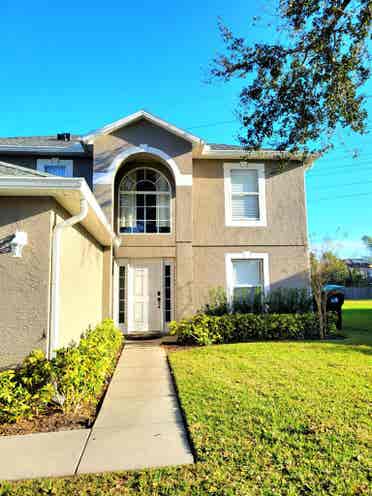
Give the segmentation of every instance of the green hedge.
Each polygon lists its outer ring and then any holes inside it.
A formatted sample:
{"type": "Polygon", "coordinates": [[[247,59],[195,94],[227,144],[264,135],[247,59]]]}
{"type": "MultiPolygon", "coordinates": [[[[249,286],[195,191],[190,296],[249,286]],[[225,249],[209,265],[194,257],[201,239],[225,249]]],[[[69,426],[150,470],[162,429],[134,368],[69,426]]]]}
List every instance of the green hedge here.
{"type": "Polygon", "coordinates": [[[36,350],[29,355],[18,369],[5,371],[0,374],[0,423],[15,422],[22,418],[31,418],[48,410],[51,406],[56,407],[65,413],[73,413],[86,406],[98,401],[99,397],[108,378],[114,370],[117,355],[123,342],[123,336],[111,320],[105,320],[93,329],[88,329],[83,335],[79,343],[58,350],[54,359],[49,362],[41,350],[36,350]]]}
{"type": "MultiPolygon", "coordinates": [[[[189,319],[185,319],[178,322],[173,321],[169,324],[170,334],[177,335],[178,341],[182,344],[196,344],[201,346],[222,343],[242,342],[256,340],[311,339],[319,338],[319,322],[318,317],[314,312],[299,314],[227,314],[220,316],[212,316],[200,313],[189,319]]],[[[334,315],[329,315],[328,324],[328,333],[336,333],[335,319],[334,315]]]]}

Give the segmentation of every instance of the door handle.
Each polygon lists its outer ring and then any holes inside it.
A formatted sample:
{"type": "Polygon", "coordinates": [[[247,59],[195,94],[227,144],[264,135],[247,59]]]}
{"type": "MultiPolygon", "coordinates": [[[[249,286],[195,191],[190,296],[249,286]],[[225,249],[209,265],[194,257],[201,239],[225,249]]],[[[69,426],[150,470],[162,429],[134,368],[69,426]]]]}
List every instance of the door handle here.
{"type": "Polygon", "coordinates": [[[160,310],[161,306],[161,298],[160,294],[161,294],[159,290],[157,293],[157,297],[158,307],[160,310]]]}

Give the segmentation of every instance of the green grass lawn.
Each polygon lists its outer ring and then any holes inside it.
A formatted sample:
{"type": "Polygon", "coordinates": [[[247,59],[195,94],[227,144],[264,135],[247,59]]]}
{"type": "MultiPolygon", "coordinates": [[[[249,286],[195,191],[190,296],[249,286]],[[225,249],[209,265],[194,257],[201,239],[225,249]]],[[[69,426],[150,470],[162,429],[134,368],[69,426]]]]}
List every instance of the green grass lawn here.
{"type": "Polygon", "coordinates": [[[160,495],[333,495],[369,495],[368,464],[368,437],[371,433],[370,412],[371,392],[372,301],[359,302],[345,302],[344,329],[347,339],[324,342],[290,342],[252,343],[216,346],[172,353],[170,357],[197,457],[197,463],[193,466],[135,472],[128,472],[49,480],[39,480],[0,485],[0,495],[160,495]]]}

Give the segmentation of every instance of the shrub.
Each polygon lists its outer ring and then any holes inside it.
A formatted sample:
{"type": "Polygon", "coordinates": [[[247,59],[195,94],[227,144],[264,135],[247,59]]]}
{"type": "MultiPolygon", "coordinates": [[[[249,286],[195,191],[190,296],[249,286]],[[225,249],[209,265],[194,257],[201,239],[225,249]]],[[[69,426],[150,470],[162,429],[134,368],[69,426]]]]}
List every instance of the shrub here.
{"type": "Polygon", "coordinates": [[[96,401],[107,379],[111,374],[115,365],[115,359],[123,341],[123,336],[111,320],[106,320],[93,329],[88,329],[77,345],[73,344],[57,351],[56,357],[49,362],[41,350],[35,350],[27,357],[19,368],[15,370],[8,370],[0,373],[0,422],[15,422],[22,418],[31,418],[36,415],[44,412],[52,405],[58,405],[63,412],[73,412],[96,401]]]}
{"type": "Polygon", "coordinates": [[[270,291],[267,296],[264,295],[261,288],[243,288],[235,296],[232,304],[229,303],[224,289],[220,287],[210,290],[209,295],[209,302],[201,309],[200,313],[204,313],[213,316],[221,316],[228,313],[242,313],[240,314],[253,313],[257,314],[264,313],[304,313],[311,312],[313,307],[313,302],[311,296],[306,288],[278,288],[270,291]]]}
{"type": "Polygon", "coordinates": [[[199,313],[204,313],[208,315],[220,316],[230,312],[228,311],[230,310],[226,294],[225,289],[220,287],[210,289],[209,294],[209,302],[205,306],[199,313]]]}
{"type": "Polygon", "coordinates": [[[308,290],[304,288],[278,288],[269,292],[265,300],[267,307],[268,313],[306,313],[311,311],[312,309],[313,302],[308,290]]]}
{"type": "MultiPolygon", "coordinates": [[[[182,344],[195,344],[201,346],[222,343],[242,342],[254,340],[312,339],[319,338],[319,323],[318,316],[312,312],[300,314],[255,314],[251,313],[245,314],[228,314],[221,316],[211,316],[203,314],[198,314],[191,318],[177,322],[173,321],[170,325],[170,334],[177,335],[178,341],[182,344]]],[[[334,314],[329,314],[328,323],[328,332],[332,333],[336,331],[334,314]]]]}
{"type": "Polygon", "coordinates": [[[101,390],[107,378],[113,371],[115,364],[115,358],[122,344],[123,336],[121,332],[116,329],[112,321],[106,320],[95,328],[87,331],[80,340],[79,344],[63,348],[57,351],[56,357],[53,361],[54,373],[56,386],[59,396],[63,398],[61,406],[65,412],[76,411],[81,405],[94,401],[101,390]]]}

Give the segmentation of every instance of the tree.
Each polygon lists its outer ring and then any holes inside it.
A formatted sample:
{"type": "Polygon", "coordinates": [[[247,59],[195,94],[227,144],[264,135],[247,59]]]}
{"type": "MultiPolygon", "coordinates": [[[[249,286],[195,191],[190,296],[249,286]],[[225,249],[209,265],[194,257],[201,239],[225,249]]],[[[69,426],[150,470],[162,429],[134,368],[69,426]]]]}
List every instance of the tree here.
{"type": "Polygon", "coordinates": [[[346,279],[348,272],[346,264],[341,260],[331,251],[328,248],[327,250],[319,253],[312,252],[310,255],[311,277],[311,283],[312,293],[314,298],[319,319],[320,338],[324,339],[327,327],[327,314],[326,310],[327,300],[327,296],[324,290],[324,286],[327,284],[346,279]]]}
{"type": "Polygon", "coordinates": [[[334,254],[330,249],[322,253],[321,258],[324,263],[324,269],[326,272],[327,283],[344,284],[349,274],[348,268],[345,262],[334,254]]]}
{"type": "Polygon", "coordinates": [[[372,236],[364,235],[362,238],[362,240],[369,252],[370,256],[372,256],[372,236]]]}
{"type": "Polygon", "coordinates": [[[364,106],[367,97],[359,91],[370,75],[368,43],[372,16],[372,0],[279,0],[279,15],[283,24],[280,29],[287,34],[285,42],[247,44],[243,38],[237,37],[220,20],[219,27],[227,53],[220,54],[213,60],[210,71],[211,80],[229,81],[235,78],[244,79],[244,86],[240,93],[240,101],[238,112],[244,131],[240,139],[247,148],[259,149],[265,142],[278,150],[313,152],[322,152],[331,146],[332,137],[338,125],[361,134],[366,132],[367,111],[364,106]]]}

